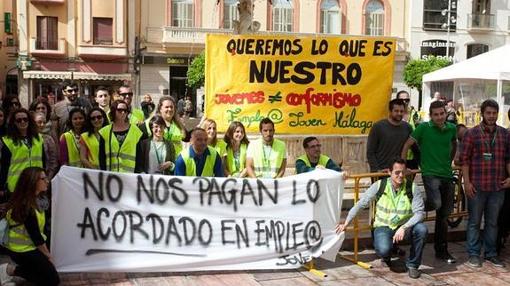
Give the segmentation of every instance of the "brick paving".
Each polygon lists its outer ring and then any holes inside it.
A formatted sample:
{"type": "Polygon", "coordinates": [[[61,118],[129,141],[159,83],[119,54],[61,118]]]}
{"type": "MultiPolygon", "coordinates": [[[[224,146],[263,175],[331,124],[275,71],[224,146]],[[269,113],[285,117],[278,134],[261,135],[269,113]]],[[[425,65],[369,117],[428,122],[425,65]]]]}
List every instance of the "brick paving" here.
{"type": "MultiPolygon", "coordinates": [[[[464,248],[464,242],[451,242],[450,247],[451,252],[458,260],[457,264],[449,265],[435,259],[432,244],[427,244],[424,253],[421,278],[415,280],[408,277],[403,265],[403,258],[394,258],[393,262],[396,266],[391,269],[381,264],[371,249],[363,250],[360,254],[360,260],[370,263],[373,267],[369,271],[338,257],[335,263],[321,259],[317,260],[317,268],[327,274],[327,277],[321,278],[302,268],[294,270],[280,271],[236,271],[226,272],[222,271],[173,273],[61,273],[62,285],[71,285],[75,286],[88,285],[131,285],[135,286],[148,285],[206,285],[210,286],[223,285],[231,286],[258,285],[271,286],[290,285],[294,286],[307,285],[361,285],[365,286],[418,285],[438,286],[449,285],[510,285],[510,242],[501,256],[508,266],[507,268],[497,268],[484,261],[483,267],[478,269],[470,267],[466,264],[467,258],[464,248]]],[[[5,261],[7,257],[3,256],[0,260],[5,261]]],[[[18,285],[28,285],[26,282],[18,285]]],[[[408,251],[408,247],[402,247],[408,251]]]]}

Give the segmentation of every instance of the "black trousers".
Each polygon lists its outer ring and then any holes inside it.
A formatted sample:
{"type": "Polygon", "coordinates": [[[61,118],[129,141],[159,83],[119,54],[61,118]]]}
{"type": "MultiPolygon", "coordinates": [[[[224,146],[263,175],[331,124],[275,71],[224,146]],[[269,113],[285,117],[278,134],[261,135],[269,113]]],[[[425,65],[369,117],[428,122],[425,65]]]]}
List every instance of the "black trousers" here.
{"type": "Polygon", "coordinates": [[[60,278],[54,266],[42,252],[37,249],[32,251],[19,253],[8,250],[8,253],[11,259],[17,264],[14,275],[21,277],[36,285],[52,286],[60,284],[60,278]]]}

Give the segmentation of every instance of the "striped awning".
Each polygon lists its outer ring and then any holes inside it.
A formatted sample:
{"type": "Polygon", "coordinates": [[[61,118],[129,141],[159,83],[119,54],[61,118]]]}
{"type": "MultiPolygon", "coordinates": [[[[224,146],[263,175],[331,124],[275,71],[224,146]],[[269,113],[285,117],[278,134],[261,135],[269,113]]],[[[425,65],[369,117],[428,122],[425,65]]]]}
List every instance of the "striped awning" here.
{"type": "Polygon", "coordinates": [[[127,73],[111,74],[103,74],[87,72],[81,72],[59,71],[35,71],[23,71],[23,79],[64,79],[87,80],[124,81],[131,81],[131,74],[127,73]]]}

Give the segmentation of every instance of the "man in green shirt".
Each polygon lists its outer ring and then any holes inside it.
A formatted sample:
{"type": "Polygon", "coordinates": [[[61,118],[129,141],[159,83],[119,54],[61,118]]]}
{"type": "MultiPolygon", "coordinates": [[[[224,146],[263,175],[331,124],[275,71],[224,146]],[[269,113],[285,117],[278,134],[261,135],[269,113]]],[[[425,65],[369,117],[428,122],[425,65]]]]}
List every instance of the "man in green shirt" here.
{"type": "Polygon", "coordinates": [[[316,169],[329,169],[340,172],[342,171],[339,165],[326,155],[321,154],[321,145],[319,141],[316,137],[312,136],[310,137],[306,137],[303,141],[303,147],[305,151],[305,154],[297,158],[295,163],[296,173],[298,174],[312,171],[316,169]]]}
{"type": "Polygon", "coordinates": [[[446,121],[446,109],[443,101],[435,101],[430,104],[429,110],[431,120],[421,124],[415,129],[404,145],[401,155],[402,158],[406,158],[409,148],[416,142],[420,148],[421,154],[420,166],[422,173],[422,177],[427,197],[425,206],[427,210],[436,210],[436,214],[434,244],[436,257],[443,260],[448,263],[455,263],[456,261],[454,257],[450,255],[447,249],[447,235],[448,229],[447,218],[453,209],[454,193],[454,189],[452,169],[452,162],[456,149],[456,126],[446,121]]]}

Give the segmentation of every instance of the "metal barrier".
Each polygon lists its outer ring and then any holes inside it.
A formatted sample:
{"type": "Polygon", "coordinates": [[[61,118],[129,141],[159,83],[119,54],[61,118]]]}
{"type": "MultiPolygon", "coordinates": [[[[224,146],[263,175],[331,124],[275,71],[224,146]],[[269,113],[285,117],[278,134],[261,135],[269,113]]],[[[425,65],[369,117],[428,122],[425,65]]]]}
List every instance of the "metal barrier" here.
{"type": "MultiPolygon", "coordinates": [[[[371,231],[375,211],[374,204],[370,204],[370,208],[369,213],[370,215],[369,219],[370,223],[364,224],[360,224],[358,216],[355,217],[352,222],[352,226],[346,228],[345,232],[353,232],[353,252],[352,256],[341,255],[342,258],[352,262],[366,269],[372,268],[370,264],[358,260],[359,246],[359,236],[361,231],[371,231]]],[[[448,218],[457,218],[467,216],[467,211],[463,209],[465,201],[464,192],[462,186],[462,176],[460,168],[454,168],[456,178],[456,187],[455,185],[456,199],[454,205],[454,209],[448,218]]],[[[359,201],[360,191],[360,181],[363,179],[369,178],[373,180],[382,177],[387,177],[388,173],[365,173],[361,174],[350,175],[349,178],[354,180],[354,205],[359,201]]],[[[429,212],[426,212],[425,221],[431,221],[435,220],[435,216],[429,216],[429,212]]],[[[408,175],[418,174],[413,172],[408,175]]]]}

